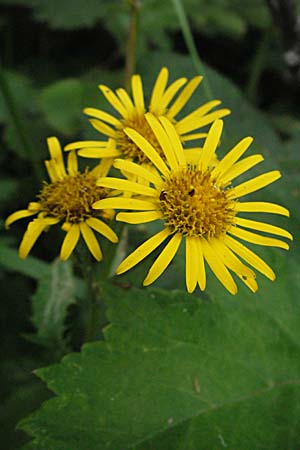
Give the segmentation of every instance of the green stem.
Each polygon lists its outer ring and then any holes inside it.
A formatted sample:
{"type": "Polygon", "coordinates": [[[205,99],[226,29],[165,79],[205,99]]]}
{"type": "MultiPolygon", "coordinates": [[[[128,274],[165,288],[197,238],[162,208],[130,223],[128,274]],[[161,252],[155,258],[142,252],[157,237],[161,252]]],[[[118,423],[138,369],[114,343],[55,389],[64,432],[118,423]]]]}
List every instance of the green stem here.
{"type": "Polygon", "coordinates": [[[125,87],[128,91],[130,89],[130,85],[131,77],[135,71],[136,57],[137,26],[139,11],[139,0],[128,0],[130,7],[130,22],[127,43],[126,50],[125,73],[125,87]]]}
{"type": "Polygon", "coordinates": [[[213,92],[211,88],[207,77],[205,71],[205,69],[197,51],[193,36],[191,30],[183,5],[181,0],[172,0],[175,9],[179,20],[180,25],[187,48],[189,52],[195,68],[197,72],[205,77],[205,83],[203,83],[203,87],[207,100],[211,100],[213,97],[213,92]]]}
{"type": "Polygon", "coordinates": [[[102,329],[107,321],[105,313],[105,306],[101,294],[101,287],[99,281],[99,276],[94,263],[87,249],[82,245],[78,245],[76,248],[77,263],[81,272],[82,276],[87,288],[87,294],[82,303],[82,315],[81,319],[83,323],[84,333],[83,341],[88,342],[96,340],[102,337],[102,329]]]}
{"type": "Polygon", "coordinates": [[[268,44],[269,34],[268,29],[263,36],[254,57],[251,65],[249,78],[248,83],[246,89],[246,95],[252,103],[256,103],[257,94],[257,90],[260,77],[264,67],[265,57],[266,52],[268,44]]]}
{"type": "Polygon", "coordinates": [[[19,110],[6,78],[5,74],[0,69],[0,90],[4,99],[7,108],[10,115],[16,131],[22,144],[25,153],[30,161],[36,178],[38,182],[41,182],[43,178],[39,163],[35,158],[34,153],[33,147],[27,137],[26,130],[23,124],[19,110]]]}

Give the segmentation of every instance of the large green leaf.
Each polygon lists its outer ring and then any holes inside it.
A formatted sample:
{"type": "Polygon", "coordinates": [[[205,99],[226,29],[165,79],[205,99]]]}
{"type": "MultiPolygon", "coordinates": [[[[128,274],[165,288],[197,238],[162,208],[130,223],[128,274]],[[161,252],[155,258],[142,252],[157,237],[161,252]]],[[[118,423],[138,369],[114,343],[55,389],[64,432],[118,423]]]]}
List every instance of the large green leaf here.
{"type": "Polygon", "coordinates": [[[233,298],[223,290],[206,301],[179,291],[171,292],[155,289],[122,289],[112,285],[103,286],[103,291],[111,324],[105,330],[105,341],[85,345],[80,353],[66,356],[60,364],[39,370],[38,374],[58,396],[43,404],[41,409],[21,423],[21,428],[33,436],[34,440],[27,448],[39,450],[96,450],[151,449],[218,450],[224,447],[242,450],[300,448],[300,412],[299,291],[300,287],[299,256],[291,254],[286,258],[273,255],[281,269],[277,282],[261,281],[257,295],[242,289],[237,297],[233,298]]]}

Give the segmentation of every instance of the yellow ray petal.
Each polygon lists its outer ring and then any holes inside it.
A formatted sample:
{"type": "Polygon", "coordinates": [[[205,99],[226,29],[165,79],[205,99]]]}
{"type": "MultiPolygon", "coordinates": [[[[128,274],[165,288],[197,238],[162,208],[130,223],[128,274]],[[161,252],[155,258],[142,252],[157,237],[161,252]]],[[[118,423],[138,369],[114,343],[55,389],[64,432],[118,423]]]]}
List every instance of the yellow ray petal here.
{"type": "Polygon", "coordinates": [[[233,279],[232,276],[222,261],[219,256],[211,246],[205,239],[201,240],[205,260],[206,260],[210,268],[215,275],[224,286],[231,294],[235,295],[237,292],[237,288],[236,284],[233,279]]]}
{"type": "Polygon", "coordinates": [[[74,176],[78,173],[78,165],[77,156],[75,151],[70,151],[68,155],[67,166],[69,175],[74,176]]]}
{"type": "Polygon", "coordinates": [[[171,83],[171,85],[165,91],[161,100],[160,106],[160,110],[156,110],[155,112],[158,116],[159,115],[165,114],[167,108],[170,102],[174,97],[180,88],[187,82],[187,78],[180,78],[171,83]]]}
{"type": "Polygon", "coordinates": [[[152,92],[149,109],[152,112],[156,113],[156,109],[160,107],[160,104],[167,84],[168,78],[168,71],[166,67],[163,67],[160,72],[157,78],[154,86],[152,92]]]}
{"type": "Polygon", "coordinates": [[[275,234],[279,236],[285,237],[293,241],[293,237],[288,231],[276,226],[271,225],[263,222],[260,222],[242,218],[240,217],[236,217],[234,222],[238,225],[243,227],[252,229],[269,233],[275,234]]]}
{"type": "Polygon", "coordinates": [[[121,262],[116,271],[117,274],[120,274],[126,272],[145,258],[161,244],[171,233],[169,229],[166,228],[164,229],[148,239],[126,258],[121,262]]]}
{"type": "Polygon", "coordinates": [[[41,208],[41,206],[39,202],[29,202],[28,207],[28,211],[34,212],[38,212],[41,208]]]}
{"type": "Polygon", "coordinates": [[[78,224],[72,224],[67,233],[64,239],[61,249],[60,255],[60,259],[64,261],[68,259],[73,251],[79,239],[80,235],[80,228],[78,224]]]}
{"type": "Polygon", "coordinates": [[[19,248],[19,256],[21,259],[25,259],[35,243],[41,234],[49,225],[45,220],[37,218],[30,222],[24,235],[19,248]]]}
{"type": "Polygon", "coordinates": [[[84,222],[80,222],[79,227],[84,240],[90,252],[94,257],[97,261],[99,261],[103,258],[101,250],[98,242],[91,228],[84,222]]]}
{"type": "Polygon", "coordinates": [[[169,171],[165,163],[154,148],[153,147],[146,139],[137,132],[134,130],[130,128],[125,128],[124,131],[133,141],[145,154],[163,175],[168,176],[169,172],[169,171]]]}
{"type": "Polygon", "coordinates": [[[107,87],[108,86],[103,85],[99,85],[99,88],[105,97],[108,101],[123,118],[127,118],[128,114],[128,112],[124,106],[112,90],[107,87]]]}
{"type": "Polygon", "coordinates": [[[213,100],[204,104],[193,111],[178,122],[178,125],[179,123],[181,127],[185,125],[191,121],[194,121],[199,119],[206,115],[209,111],[220,104],[221,104],[221,100],[213,100]]]}
{"type": "Polygon", "coordinates": [[[147,223],[152,221],[157,220],[163,217],[162,213],[159,211],[148,211],[144,212],[136,212],[130,213],[122,212],[117,214],[116,219],[118,221],[120,221],[132,224],[136,224],[147,223]]]}
{"type": "Polygon", "coordinates": [[[116,234],[107,224],[97,218],[91,217],[90,218],[86,220],[87,225],[92,228],[99,233],[109,240],[114,243],[118,243],[118,237],[116,234]]]}
{"type": "Polygon", "coordinates": [[[243,196],[256,191],[270,184],[279,179],[281,175],[279,171],[275,170],[276,171],[271,171],[258,176],[239,185],[231,189],[231,190],[227,195],[228,198],[233,199],[243,196]]]}
{"type": "Polygon", "coordinates": [[[151,172],[144,167],[142,167],[135,163],[125,160],[120,159],[116,159],[114,162],[114,167],[120,169],[121,171],[125,171],[135,175],[153,183],[155,186],[160,187],[163,181],[162,180],[159,176],[152,172],[151,172]]]}
{"type": "Polygon", "coordinates": [[[186,142],[192,140],[205,138],[207,137],[207,133],[195,133],[193,134],[181,135],[181,138],[182,142],[186,142]]]}
{"type": "Polygon", "coordinates": [[[198,165],[198,168],[204,172],[206,171],[212,159],[215,155],[215,151],[219,143],[222,132],[223,126],[223,120],[218,120],[213,123],[210,129],[207,137],[204,144],[202,152],[200,153],[200,157],[198,165]]]}
{"type": "Polygon", "coordinates": [[[224,265],[241,277],[243,279],[255,279],[255,273],[251,269],[241,262],[229,248],[219,239],[214,239],[209,242],[217,254],[219,254],[223,261],[224,265]]]}
{"type": "Polygon", "coordinates": [[[138,199],[119,197],[112,198],[107,198],[100,200],[96,202],[92,205],[94,209],[111,209],[144,210],[156,210],[157,206],[156,202],[147,201],[138,199]]]}
{"type": "Polygon", "coordinates": [[[196,130],[214,122],[219,119],[220,119],[231,113],[230,109],[220,109],[216,111],[199,118],[188,121],[183,123],[183,124],[179,122],[176,124],[176,129],[179,134],[182,135],[196,130]]]}
{"type": "Polygon", "coordinates": [[[199,266],[198,277],[197,281],[199,286],[202,291],[204,291],[206,287],[206,273],[204,261],[204,257],[202,245],[202,241],[201,239],[197,239],[196,243],[198,247],[199,266]]]}
{"type": "Polygon", "coordinates": [[[242,244],[231,237],[226,235],[224,242],[229,248],[249,264],[268,278],[273,281],[275,280],[275,275],[273,271],[270,266],[257,255],[249,249],[242,244]]]}
{"type": "Polygon", "coordinates": [[[78,141],[68,144],[64,147],[64,151],[77,150],[83,148],[88,148],[93,147],[97,148],[98,147],[102,148],[106,148],[108,144],[107,141],[100,141],[92,140],[88,140],[86,141],[78,141]]]}
{"type": "Polygon", "coordinates": [[[58,176],[62,179],[66,176],[66,172],[60,144],[57,138],[55,137],[49,137],[51,138],[47,138],[47,142],[51,159],[55,165],[58,176]]]}
{"type": "Polygon", "coordinates": [[[124,88],[120,88],[116,90],[116,93],[123,104],[128,113],[128,116],[133,114],[135,112],[135,108],[133,103],[130,97],[124,88]]]}
{"type": "Polygon", "coordinates": [[[214,246],[215,248],[222,258],[224,264],[238,276],[241,280],[252,292],[256,292],[258,288],[257,283],[255,279],[256,277],[254,272],[248,267],[243,264],[235,255],[224,243],[219,240],[215,239],[214,242],[214,246]]]}
{"type": "Polygon", "coordinates": [[[132,93],[132,94],[137,112],[139,114],[143,115],[145,111],[144,99],[143,88],[141,78],[139,75],[134,75],[131,77],[132,93]]]}
{"type": "Polygon", "coordinates": [[[20,219],[32,216],[33,215],[37,214],[38,210],[31,211],[27,209],[25,210],[20,210],[15,212],[10,215],[9,215],[5,221],[5,228],[7,229],[9,228],[11,224],[20,219]]]}
{"type": "Polygon", "coordinates": [[[186,160],[181,141],[177,132],[174,127],[168,119],[162,116],[161,115],[160,120],[169,138],[169,140],[173,149],[173,152],[181,168],[186,168],[187,164],[186,160]]]}
{"type": "Polygon", "coordinates": [[[269,213],[278,214],[289,217],[290,215],[289,211],[284,207],[283,206],[268,202],[236,202],[236,204],[235,209],[240,212],[258,212],[269,213]]]}
{"type": "Polygon", "coordinates": [[[56,172],[53,167],[53,166],[50,161],[44,160],[46,161],[44,161],[47,172],[49,177],[52,183],[53,182],[58,181],[59,179],[57,176],[56,172]]]}
{"type": "Polygon", "coordinates": [[[79,150],[78,151],[78,155],[83,157],[90,158],[114,158],[121,155],[121,152],[115,148],[108,147],[106,148],[83,148],[79,150]]]}
{"type": "Polygon", "coordinates": [[[222,174],[222,179],[221,179],[223,184],[227,184],[230,180],[231,181],[240,175],[264,160],[263,156],[258,154],[254,155],[252,155],[248,157],[247,157],[233,165],[226,173],[222,174]]]}
{"type": "Polygon", "coordinates": [[[112,158],[105,158],[101,160],[100,163],[91,170],[91,175],[92,173],[96,178],[108,176],[107,175],[109,171],[112,166],[114,159],[112,158]]]}
{"type": "Polygon", "coordinates": [[[198,239],[197,237],[193,237],[187,236],[185,240],[186,242],[186,282],[187,292],[192,293],[195,289],[197,284],[199,271],[199,254],[198,247],[197,243],[198,239]]]}
{"type": "Polygon", "coordinates": [[[267,246],[272,246],[281,248],[285,249],[289,249],[289,245],[286,243],[277,239],[272,238],[259,235],[255,233],[247,231],[237,227],[233,226],[232,226],[228,232],[228,233],[241,239],[258,245],[267,246]]]}
{"type": "Polygon", "coordinates": [[[118,128],[122,128],[123,126],[121,121],[115,117],[110,114],[98,109],[88,107],[90,108],[85,108],[83,111],[85,114],[93,117],[110,124],[118,128]]]}
{"type": "Polygon", "coordinates": [[[196,89],[203,78],[202,76],[197,76],[192,79],[189,82],[178,96],[174,103],[172,104],[167,113],[167,118],[172,119],[176,116],[179,111],[181,111],[188,101],[196,89]]]}
{"type": "Polygon", "coordinates": [[[165,270],[168,266],[174,257],[178,249],[182,239],[182,234],[176,233],[171,239],[166,246],[162,251],[151,267],[143,283],[144,286],[148,286],[148,285],[153,283],[165,270]]]}
{"type": "Polygon", "coordinates": [[[110,137],[115,138],[117,137],[117,133],[116,130],[115,130],[108,125],[101,121],[97,119],[89,119],[89,121],[94,128],[101,133],[105,135],[110,137]]]}
{"type": "Polygon", "coordinates": [[[154,133],[164,153],[170,168],[175,172],[178,168],[178,162],[176,157],[172,146],[173,142],[171,142],[165,130],[157,118],[151,113],[147,113],[145,116],[148,123],[149,123],[150,127],[154,133]]]}
{"type": "Polygon", "coordinates": [[[154,198],[158,197],[158,192],[157,190],[141,184],[132,182],[127,180],[118,178],[111,177],[99,178],[96,183],[97,186],[111,188],[123,191],[133,192],[131,193],[154,197],[154,198]]]}
{"type": "Polygon", "coordinates": [[[237,275],[246,286],[254,293],[258,290],[258,285],[256,281],[256,279],[250,278],[246,278],[244,277],[239,274],[237,274],[237,275]]]}
{"type": "Polygon", "coordinates": [[[232,167],[235,162],[244,154],[249,147],[253,141],[253,137],[247,137],[243,139],[240,142],[230,150],[214,169],[212,173],[212,177],[222,177],[223,174],[232,167]]]}

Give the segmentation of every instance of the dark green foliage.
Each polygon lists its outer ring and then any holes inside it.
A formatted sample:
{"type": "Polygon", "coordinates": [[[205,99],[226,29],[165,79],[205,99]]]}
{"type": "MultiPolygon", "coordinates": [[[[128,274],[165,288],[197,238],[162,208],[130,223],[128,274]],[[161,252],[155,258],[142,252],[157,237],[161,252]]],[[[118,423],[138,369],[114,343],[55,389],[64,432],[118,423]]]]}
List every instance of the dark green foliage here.
{"type": "Polygon", "coordinates": [[[33,435],[35,444],[32,448],[40,450],[131,449],[171,449],[179,447],[191,450],[219,449],[222,443],[230,448],[248,449],[255,448],[297,448],[300,442],[299,425],[300,380],[299,375],[299,306],[296,300],[299,289],[300,277],[293,275],[300,259],[291,253],[281,268],[281,274],[275,285],[262,280],[260,291],[255,296],[243,290],[236,299],[218,290],[207,302],[178,291],[168,293],[162,290],[120,289],[113,285],[103,285],[103,294],[108,307],[108,317],[111,323],[105,330],[105,342],[85,345],[81,353],[66,356],[61,364],[39,370],[38,374],[57,395],[32,416],[21,423],[21,427],[33,435]],[[281,409],[289,411],[289,417],[282,417],[281,409]]]}

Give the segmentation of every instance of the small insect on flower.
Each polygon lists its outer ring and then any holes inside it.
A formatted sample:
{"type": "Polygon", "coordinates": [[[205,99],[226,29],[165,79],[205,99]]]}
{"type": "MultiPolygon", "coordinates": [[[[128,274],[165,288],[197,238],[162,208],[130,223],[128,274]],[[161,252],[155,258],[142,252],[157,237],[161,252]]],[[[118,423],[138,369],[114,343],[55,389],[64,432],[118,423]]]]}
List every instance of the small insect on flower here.
{"type": "Polygon", "coordinates": [[[227,108],[215,109],[222,102],[218,100],[212,100],[200,106],[195,110],[181,119],[176,119],[177,115],[185,106],[202,80],[202,76],[197,76],[188,81],[185,77],[177,79],[167,87],[169,75],[168,70],[164,67],[160,71],[152,91],[149,108],[145,106],[142,80],[139,75],[133,75],[131,79],[132,97],[121,87],[114,92],[106,86],[100,84],[99,88],[106,99],[119,115],[116,117],[102,110],[94,108],[85,108],[84,112],[91,117],[90,122],[94,128],[102,134],[110,138],[110,143],[108,147],[102,141],[84,141],[76,142],[66,146],[64,150],[79,150],[79,155],[92,158],[117,157],[131,160],[140,164],[152,162],[148,157],[125,131],[128,126],[137,131],[153,146],[160,156],[164,157],[160,143],[145,117],[146,111],[150,112],[156,117],[163,116],[172,121],[181,140],[183,142],[205,137],[207,133],[199,132],[199,130],[217,119],[227,115],[231,112],[227,108]]]}
{"type": "Polygon", "coordinates": [[[103,161],[92,170],[87,169],[81,174],[78,169],[77,157],[74,151],[68,154],[67,170],[66,170],[59,141],[54,137],[47,139],[51,159],[44,162],[50,179],[50,183],[45,182],[40,192],[37,196],[37,201],[30,202],[27,209],[16,211],[7,218],[5,223],[6,229],[14,222],[20,219],[36,215],[38,216],[30,222],[19,247],[19,255],[22,259],[26,258],[39,236],[51,226],[63,221],[62,229],[67,232],[61,248],[60,256],[61,260],[67,260],[73,251],[81,235],[91,253],[98,262],[102,259],[102,252],[94,231],[99,233],[115,244],[118,240],[117,234],[101,219],[113,219],[114,211],[110,209],[104,210],[100,213],[92,208],[94,202],[106,198],[108,193],[106,189],[96,185],[97,177],[107,175],[107,164],[103,161]]]}
{"type": "Polygon", "coordinates": [[[192,163],[188,160],[188,152],[184,151],[174,125],[164,117],[156,118],[150,113],[145,115],[153,132],[161,144],[165,156],[164,160],[153,146],[136,130],[126,127],[124,131],[146,155],[156,169],[156,173],[131,162],[117,159],[114,165],[124,173],[134,173],[149,181],[148,186],[116,178],[101,178],[96,182],[100,186],[132,193],[130,198],[119,197],[103,199],[94,203],[96,209],[106,208],[123,209],[128,211],[118,213],[117,220],[133,224],[139,224],[158,220],[162,223],[163,229],[148,239],[124,260],[117,269],[117,275],[125,272],[140,262],[163,243],[168,242],[151,267],[144,281],[144,286],[153,283],[165,270],[177,252],[181,243],[185,242],[186,264],[186,286],[189,293],[193,292],[198,284],[202,291],[206,286],[206,264],[230,293],[237,294],[237,288],[232,272],[254,293],[258,288],[255,274],[251,266],[272,280],[276,279],[274,272],[262,259],[240,242],[240,240],[263,246],[272,246],[288,249],[288,244],[281,239],[266,236],[267,233],[292,240],[291,234],[282,228],[262,222],[239,217],[239,213],[269,213],[289,216],[288,210],[282,206],[270,202],[252,201],[240,201],[241,197],[259,190],[280,178],[281,174],[276,170],[264,173],[238,185],[232,185],[235,179],[263,160],[262,155],[257,154],[241,159],[253,140],[250,136],[237,143],[220,161],[216,157],[216,152],[222,133],[223,121],[217,120],[212,125],[196,163],[193,155],[192,163]],[[256,231],[266,233],[261,235],[256,231]]]}

